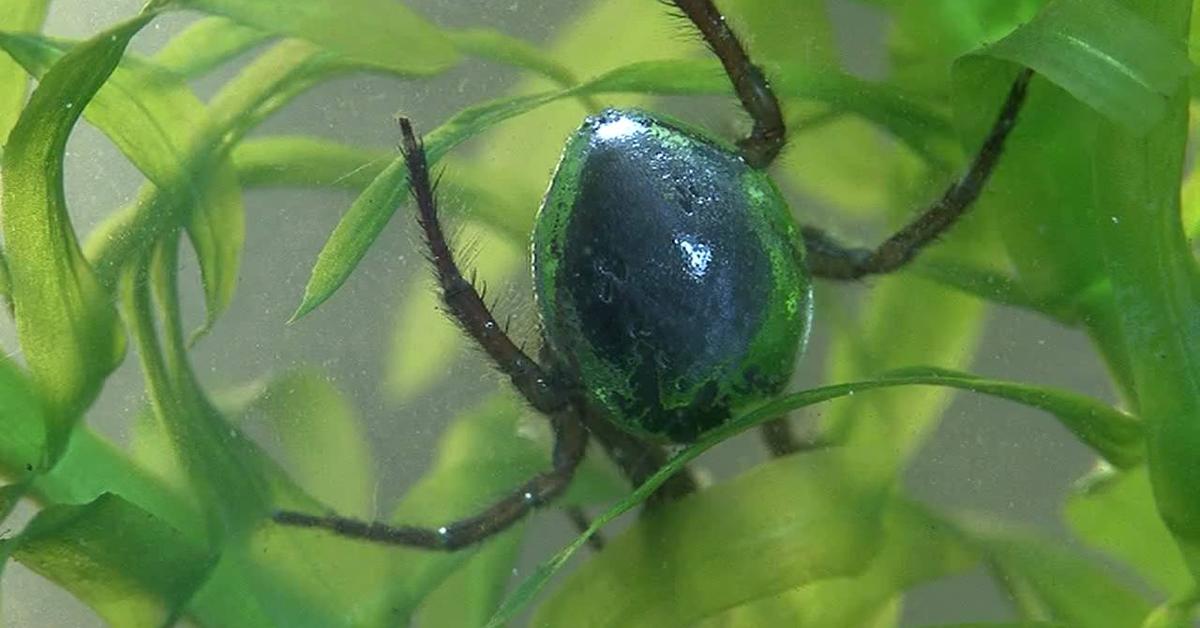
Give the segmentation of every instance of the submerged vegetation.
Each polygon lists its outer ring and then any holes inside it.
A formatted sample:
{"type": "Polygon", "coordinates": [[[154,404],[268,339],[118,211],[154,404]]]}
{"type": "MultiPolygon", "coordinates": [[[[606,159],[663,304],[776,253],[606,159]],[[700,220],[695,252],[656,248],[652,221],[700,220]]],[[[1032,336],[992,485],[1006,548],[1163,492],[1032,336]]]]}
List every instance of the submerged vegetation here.
{"type": "MultiPolygon", "coordinates": [[[[427,626],[501,625],[528,609],[536,626],[885,626],[897,623],[905,591],[985,564],[1013,601],[1014,626],[1187,626],[1200,596],[1200,281],[1190,238],[1200,229],[1200,197],[1184,165],[1189,133],[1191,0],[862,0],[889,15],[887,80],[863,81],[840,68],[826,0],[725,0],[721,3],[774,83],[795,136],[773,174],[780,185],[886,225],[900,222],[954,176],[984,133],[1017,65],[1037,71],[1020,124],[975,214],[906,272],[874,282],[852,313],[817,310],[816,325],[830,331],[825,385],[775,399],[680,452],[668,468],[632,492],[599,455],[590,455],[560,505],[603,511],[591,528],[525,580],[513,578],[524,523],[468,552],[441,553],[373,546],[270,523],[277,508],[369,515],[373,467],[356,414],[327,377],[305,367],[267,376],[246,394],[222,395],[201,386],[188,358],[193,342],[245,342],[208,334],[236,296],[246,228],[242,192],[267,185],[360,189],[317,258],[293,318],[346,304],[332,299],[409,192],[400,156],[301,135],[251,135],[259,124],[313,85],[353,72],[382,73],[414,85],[472,60],[512,66],[529,75],[515,95],[464,108],[425,134],[430,161],[448,163],[444,191],[471,199],[470,223],[489,236],[524,248],[548,167],[584,112],[612,102],[650,106],[662,95],[729,95],[728,80],[698,42],[677,36],[662,4],[645,0],[594,0],[544,49],[491,30],[441,29],[393,0],[164,0],[79,42],[39,35],[50,0],[5,0],[0,16],[0,114],[3,250],[0,284],[19,342],[0,360],[0,511],[7,516],[21,499],[37,505],[37,515],[0,544],[0,559],[18,561],[83,601],[113,626],[162,626],[183,618],[199,626],[394,626],[418,617],[427,626]],[[1080,543],[1067,546],[989,514],[946,512],[908,496],[900,479],[957,388],[1044,410],[1096,454],[1096,470],[1063,505],[1064,521],[1080,543]],[[1111,376],[1117,406],[1032,382],[999,381],[967,374],[985,314],[991,307],[1019,307],[1087,334],[1111,376]],[[604,523],[638,506],[668,474],[731,436],[788,411],[820,403],[822,435],[837,446],[771,460],[640,519],[558,582],[549,579],[604,523]],[[147,179],[132,205],[113,209],[89,234],[74,230],[64,193],[63,154],[81,116],[105,135],[147,179]],[[137,359],[148,403],[130,443],[117,446],[92,431],[83,419],[118,364],[137,359]],[[183,325],[177,272],[184,237],[200,267],[206,319],[197,331],[183,325]],[[162,15],[180,11],[198,18],[151,57],[127,52],[130,41],[162,15]],[[252,410],[277,421],[286,465],[245,436],[239,420],[252,410]],[[189,82],[222,69],[231,76],[205,103],[189,82]],[[520,138],[522,164],[488,160],[520,138]],[[452,150],[470,138],[479,144],[475,158],[452,150]]],[[[388,514],[387,520],[435,525],[467,513],[548,464],[548,442],[524,433],[521,404],[501,389],[448,424],[433,466],[388,514]]],[[[434,386],[462,340],[444,333],[427,284],[415,282],[404,303],[397,377],[408,395],[434,386]]],[[[523,271],[521,258],[484,248],[474,265],[501,283],[523,271]]]]}

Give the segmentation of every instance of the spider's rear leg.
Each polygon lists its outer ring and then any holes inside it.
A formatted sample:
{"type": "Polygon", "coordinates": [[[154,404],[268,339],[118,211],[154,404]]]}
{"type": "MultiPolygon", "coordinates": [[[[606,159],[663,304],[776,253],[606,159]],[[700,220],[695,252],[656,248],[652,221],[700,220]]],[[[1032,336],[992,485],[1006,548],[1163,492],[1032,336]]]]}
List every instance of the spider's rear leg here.
{"type": "MultiPolygon", "coordinates": [[[[580,400],[577,404],[581,409],[581,417],[590,432],[605,450],[611,460],[618,466],[634,488],[642,485],[661,468],[669,462],[670,456],[661,446],[644,440],[619,428],[595,406],[580,400]]],[[[675,473],[654,492],[646,502],[650,508],[688,495],[698,490],[699,482],[689,467],[684,467],[675,473]]]]}
{"type": "Polygon", "coordinates": [[[737,142],[747,163],[757,168],[766,168],[777,157],[786,140],[786,128],[777,98],[761,69],[752,63],[741,43],[711,0],[670,0],[697,28],[710,48],[722,64],[743,107],[753,120],[751,135],[737,142]]]}
{"type": "Polygon", "coordinates": [[[565,490],[585,452],[589,434],[565,391],[554,383],[543,368],[521,350],[507,335],[488,309],[474,285],[463,276],[454,259],[437,216],[437,206],[424,149],[407,119],[401,118],[402,148],[408,169],[410,185],[418,207],[418,220],[424,232],[446,310],[490,357],[530,404],[549,418],[555,438],[551,469],[535,476],[514,491],[473,516],[436,527],[426,527],[368,522],[332,515],[313,515],[295,512],[278,512],[273,519],[281,524],[325,529],[343,536],[390,544],[450,551],[480,542],[506,529],[534,509],[555,499],[565,490]]]}
{"type": "Polygon", "coordinates": [[[552,468],[533,477],[517,489],[475,515],[434,527],[388,524],[380,522],[369,522],[333,515],[317,515],[288,511],[277,512],[273,517],[277,523],[293,526],[324,529],[346,537],[380,543],[434,550],[453,551],[481,542],[505,530],[528,514],[533,509],[554,500],[565,491],[586,449],[587,432],[571,408],[550,416],[555,438],[552,468]]]}
{"type": "Polygon", "coordinates": [[[925,247],[950,228],[966,211],[978,197],[994,169],[1003,151],[1005,141],[1014,127],[1024,102],[1033,70],[1022,69],[1013,83],[994,123],[966,173],[949,187],[940,199],[919,216],[874,249],[850,247],[841,244],[821,229],[807,226],[802,229],[810,272],[817,277],[841,280],[855,280],[868,275],[892,272],[908,263],[925,247]]]}

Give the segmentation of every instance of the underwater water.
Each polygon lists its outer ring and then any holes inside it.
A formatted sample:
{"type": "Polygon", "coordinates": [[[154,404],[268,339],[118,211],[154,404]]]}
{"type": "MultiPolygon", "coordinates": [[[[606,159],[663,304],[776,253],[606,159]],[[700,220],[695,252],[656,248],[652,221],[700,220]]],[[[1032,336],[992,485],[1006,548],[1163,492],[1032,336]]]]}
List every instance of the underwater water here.
{"type": "MultiPolygon", "coordinates": [[[[172,68],[173,75],[121,75],[133,111],[168,91],[181,112],[213,110],[212,164],[187,155],[186,124],[159,147],[131,130],[114,144],[111,118],[80,121],[62,153],[65,206],[88,261],[142,247],[158,256],[119,273],[95,264],[104,292],[93,305],[120,318],[128,354],[107,366],[100,341],[74,355],[89,365],[78,421],[129,461],[107,478],[74,449],[79,464],[38,481],[4,526],[12,538],[45,507],[79,505],[111,490],[154,516],[153,545],[138,546],[140,527],[109,535],[133,515],[79,514],[104,543],[68,526],[18,550],[0,578],[4,626],[201,625],[480,625],[580,531],[550,506],[467,561],[276,527],[261,500],[282,508],[436,525],[479,506],[544,465],[551,438],[543,420],[507,394],[509,384],[440,312],[409,195],[376,197],[399,210],[345,227],[359,233],[386,222],[367,247],[333,235],[370,183],[397,157],[397,113],[411,118],[433,153],[453,116],[484,101],[562,87],[533,69],[569,83],[642,61],[709,59],[703,44],[659,3],[636,0],[406,0],[403,4],[437,28],[460,33],[446,58],[420,56],[421,33],[367,62],[336,54],[385,41],[386,30],[285,47],[266,37],[223,51],[214,33],[234,33],[231,20],[185,48],[177,38],[205,18],[198,12],[166,12],[133,37],[127,53],[172,68]],[[149,170],[212,220],[180,238],[181,221],[128,245],[104,235],[116,210],[145,201],[149,170]],[[188,332],[212,324],[186,351],[172,353],[172,324],[188,332]],[[527,41],[529,49],[461,35],[476,27],[527,41]],[[281,86],[251,106],[238,99],[271,81],[281,86]],[[133,552],[161,556],[164,564],[141,570],[133,552]],[[161,302],[177,280],[177,308],[161,302]],[[211,48],[223,55],[208,68],[201,53],[211,48]],[[157,367],[143,358],[157,348],[166,356],[157,367]]],[[[923,626],[969,622],[1061,621],[1069,625],[1117,625],[1189,590],[1187,571],[1153,509],[1138,512],[1156,525],[1138,562],[1124,535],[1097,522],[1108,503],[1080,493],[1101,454],[1138,456],[1127,472],[1133,497],[1149,503],[1141,447],[1107,435],[1126,434],[1055,396],[1065,390],[1122,419],[1147,379],[1137,360],[1112,349],[1113,309],[1069,309],[1108,299],[1100,282],[1071,270],[1091,257],[1050,254],[1089,248],[1078,221],[1043,219],[1035,208],[1076,202],[1027,164],[1073,158],[1070,132],[1086,105],[1053,106],[1074,84],[1035,83],[1033,122],[976,207],[907,272],[849,283],[817,282],[812,335],[787,391],[877,378],[903,367],[938,367],[1050,391],[994,393],[960,380],[851,395],[791,413],[795,429],[845,444],[805,455],[815,462],[772,461],[755,429],[733,436],[692,463],[712,495],[653,524],[628,514],[603,530],[616,561],[584,547],[517,615],[514,625],[653,625],[703,625],[923,626]],[[723,571],[747,570],[745,589],[724,598],[694,582],[736,580],[723,571]],[[722,601],[683,616],[670,598],[722,601]],[[698,570],[673,589],[669,561],[698,570]],[[627,596],[616,584],[629,583],[629,609],[604,615],[627,596]],[[722,563],[738,553],[758,561],[722,563]]],[[[797,218],[857,243],[877,243],[938,196],[963,168],[1013,72],[985,54],[960,66],[952,63],[1032,19],[1047,2],[937,4],[913,9],[893,2],[744,0],[720,3],[780,92],[792,138],[771,173],[797,218]]],[[[488,300],[532,354],[538,343],[527,235],[567,134],[596,106],[636,106],[665,112],[732,140],[750,128],[714,66],[683,65],[624,77],[632,87],[565,98],[500,123],[479,123],[435,165],[442,207],[455,247],[488,287],[488,300]]],[[[141,2],[52,0],[41,34],[84,41],[139,13],[141,2]]],[[[630,490],[594,446],[568,499],[596,518],[630,490]]],[[[1176,61],[1135,56],[1157,32],[1147,25],[1102,54],[1156,78],[1179,75],[1176,61]]],[[[17,369],[40,369],[18,322],[0,316],[0,343],[17,369]]],[[[1160,119],[1118,109],[1128,101],[1103,91],[1088,103],[1147,130],[1160,119]]],[[[1073,2],[1058,0],[1065,9],[1038,24],[1070,25],[1073,2]]],[[[168,196],[144,215],[174,211],[168,196]]]]}

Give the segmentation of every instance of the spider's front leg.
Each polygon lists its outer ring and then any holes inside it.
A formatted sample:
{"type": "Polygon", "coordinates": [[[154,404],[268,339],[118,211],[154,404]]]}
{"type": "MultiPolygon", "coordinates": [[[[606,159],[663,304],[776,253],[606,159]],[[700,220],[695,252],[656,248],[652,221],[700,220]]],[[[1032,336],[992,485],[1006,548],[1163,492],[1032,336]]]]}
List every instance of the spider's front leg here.
{"type": "Polygon", "coordinates": [[[724,17],[710,0],[671,0],[693,24],[722,64],[743,107],[753,120],[753,127],[750,135],[738,142],[743,158],[753,167],[763,169],[770,165],[778,155],[786,141],[786,129],[778,100],[761,69],[752,63],[741,42],[729,27],[724,17]]]}
{"type": "Polygon", "coordinates": [[[586,450],[588,435],[576,406],[560,387],[555,385],[543,368],[527,355],[509,338],[488,309],[476,289],[462,274],[455,261],[438,219],[436,200],[423,147],[407,119],[401,118],[402,148],[408,169],[411,189],[418,208],[418,220],[423,230],[446,310],[491,358],[532,406],[548,417],[555,438],[551,469],[535,476],[508,495],[473,516],[435,527],[426,527],[368,522],[332,515],[315,515],[287,511],[275,513],[274,520],[280,524],[323,529],[348,537],[383,543],[437,550],[453,551],[482,541],[506,529],[534,509],[555,499],[566,489],[586,450]]]}
{"type": "Polygon", "coordinates": [[[966,173],[946,190],[941,198],[915,219],[874,249],[848,247],[839,243],[821,229],[807,226],[803,228],[810,270],[814,276],[839,280],[855,280],[868,275],[892,272],[907,264],[925,247],[950,228],[977,199],[999,160],[1007,138],[1014,127],[1024,102],[1033,70],[1022,69],[1012,84],[1005,101],[992,127],[966,173]]]}

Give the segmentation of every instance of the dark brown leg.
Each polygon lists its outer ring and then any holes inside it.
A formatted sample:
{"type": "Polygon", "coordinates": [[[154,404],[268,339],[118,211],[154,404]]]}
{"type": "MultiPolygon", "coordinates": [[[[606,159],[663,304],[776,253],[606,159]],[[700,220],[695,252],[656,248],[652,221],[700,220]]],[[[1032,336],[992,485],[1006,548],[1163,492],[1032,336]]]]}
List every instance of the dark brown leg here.
{"type": "Polygon", "coordinates": [[[375,522],[366,522],[333,515],[321,516],[295,512],[277,512],[273,519],[280,524],[329,530],[343,536],[383,543],[439,550],[452,551],[484,540],[506,529],[534,509],[555,499],[565,490],[586,450],[588,434],[576,410],[569,404],[566,392],[553,385],[543,369],[512,342],[497,323],[473,285],[464,278],[453,257],[437,217],[436,200],[422,143],[415,135],[408,120],[401,118],[402,146],[409,172],[410,185],[418,207],[418,220],[425,233],[429,251],[447,311],[488,354],[531,404],[549,418],[555,438],[551,470],[535,476],[509,495],[499,500],[476,515],[437,527],[397,526],[375,522]]]}
{"type": "MultiPolygon", "coordinates": [[[[639,486],[668,462],[669,456],[663,448],[655,444],[646,442],[620,429],[593,407],[580,400],[576,404],[584,408],[583,419],[589,431],[599,442],[609,456],[620,469],[634,487],[639,486]]],[[[651,506],[668,502],[695,492],[699,487],[689,468],[684,468],[659,487],[647,502],[651,506]]]]}
{"type": "Polygon", "coordinates": [[[806,449],[805,444],[798,439],[785,416],[770,421],[762,425],[759,433],[772,457],[783,457],[806,449]]]}
{"type": "Polygon", "coordinates": [[[744,48],[711,0],[672,0],[674,5],[695,25],[714,54],[718,57],[731,81],[735,91],[744,108],[753,120],[753,128],[750,136],[738,142],[746,162],[757,168],[766,168],[776,157],[786,141],[786,130],[778,101],[762,71],[751,62],[744,48]]]}
{"type": "Polygon", "coordinates": [[[1002,154],[1005,140],[1015,125],[1033,74],[1032,70],[1023,69],[1018,75],[993,126],[967,172],[946,190],[941,199],[914,220],[874,249],[846,247],[818,228],[805,226],[802,230],[807,249],[808,263],[813,276],[841,280],[855,280],[867,275],[892,272],[912,260],[921,250],[951,227],[965,212],[978,197],[1002,154]]]}
{"type": "Polygon", "coordinates": [[[566,489],[586,449],[587,433],[582,424],[571,411],[550,416],[555,435],[552,469],[534,477],[512,493],[491,505],[478,514],[437,527],[425,527],[368,522],[332,515],[321,516],[289,511],[277,512],[273,517],[277,523],[294,526],[324,529],[346,537],[381,543],[434,550],[453,551],[477,543],[503,531],[525,516],[532,510],[555,499],[566,489]]]}
{"type": "MultiPolygon", "coordinates": [[[[578,533],[582,534],[591,527],[592,521],[582,507],[573,506],[564,509],[564,513],[576,529],[578,533]]],[[[588,537],[587,542],[593,551],[598,552],[603,550],[606,544],[606,538],[598,532],[588,537]]]]}
{"type": "Polygon", "coordinates": [[[434,268],[447,312],[457,321],[462,329],[489,355],[501,372],[509,376],[513,384],[534,408],[545,413],[553,412],[565,406],[567,399],[559,387],[553,385],[546,372],[511,340],[490,312],[474,285],[463,276],[455,261],[437,215],[437,206],[422,141],[414,134],[410,122],[405,118],[399,118],[402,135],[401,148],[406,158],[411,189],[418,206],[418,221],[423,230],[429,251],[428,258],[434,268]]]}

